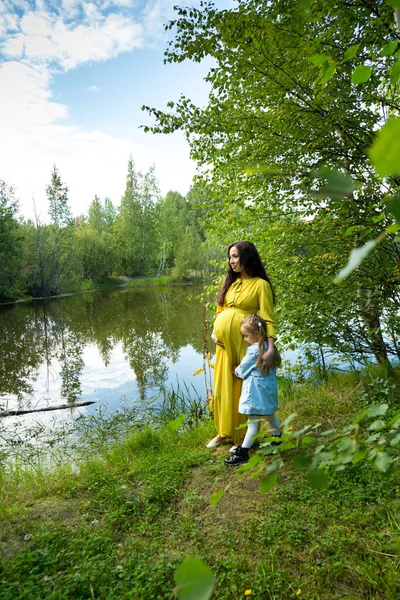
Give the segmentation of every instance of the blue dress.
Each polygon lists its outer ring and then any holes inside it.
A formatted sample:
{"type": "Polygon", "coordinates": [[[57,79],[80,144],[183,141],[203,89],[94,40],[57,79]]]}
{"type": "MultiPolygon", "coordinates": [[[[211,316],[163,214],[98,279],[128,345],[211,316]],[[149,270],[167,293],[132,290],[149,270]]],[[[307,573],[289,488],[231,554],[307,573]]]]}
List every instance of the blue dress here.
{"type": "MultiPolygon", "coordinates": [[[[240,414],[271,415],[276,411],[278,403],[278,397],[276,369],[271,369],[269,375],[265,376],[261,375],[260,368],[256,368],[256,363],[259,355],[258,344],[256,343],[251,345],[247,348],[245,356],[240,364],[235,370],[236,376],[244,380],[238,408],[240,414]]],[[[267,344],[264,342],[264,349],[267,350],[267,344]]]]}

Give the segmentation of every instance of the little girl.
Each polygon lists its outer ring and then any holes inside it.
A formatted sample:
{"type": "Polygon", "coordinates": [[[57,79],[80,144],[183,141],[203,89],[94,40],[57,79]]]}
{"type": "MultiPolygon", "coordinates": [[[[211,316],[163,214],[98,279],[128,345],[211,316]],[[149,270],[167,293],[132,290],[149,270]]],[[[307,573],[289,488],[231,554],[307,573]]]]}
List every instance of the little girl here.
{"type": "MultiPolygon", "coordinates": [[[[265,376],[260,373],[259,366],[262,361],[262,355],[268,350],[266,322],[256,314],[251,314],[242,321],[241,328],[241,334],[249,346],[241,363],[235,370],[235,375],[244,380],[238,408],[239,414],[249,414],[246,434],[242,445],[237,446],[232,456],[224,460],[226,465],[235,465],[248,462],[249,458],[248,451],[254,443],[254,437],[257,433],[261,416],[266,416],[270,424],[273,436],[280,437],[280,425],[275,413],[278,401],[276,370],[281,364],[281,357],[275,346],[269,373],[265,376]]],[[[272,442],[276,444],[280,442],[272,442]]]]}

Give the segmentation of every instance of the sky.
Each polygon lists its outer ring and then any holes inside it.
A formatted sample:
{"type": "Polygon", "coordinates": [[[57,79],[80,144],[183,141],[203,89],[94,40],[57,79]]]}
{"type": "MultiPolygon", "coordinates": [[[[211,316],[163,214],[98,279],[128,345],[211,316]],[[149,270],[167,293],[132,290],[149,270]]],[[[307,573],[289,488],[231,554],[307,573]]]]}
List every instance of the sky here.
{"type": "MultiPolygon", "coordinates": [[[[85,214],[96,193],[102,199],[107,196],[118,206],[124,191],[128,161],[131,154],[138,170],[145,172],[154,164],[162,195],[172,190],[187,194],[195,171],[195,165],[189,156],[189,147],[181,131],[168,136],[145,133],[139,126],[152,124],[152,118],[141,110],[142,104],[164,110],[169,100],[177,100],[182,93],[201,106],[207,102],[208,88],[204,78],[211,64],[209,58],[200,63],[163,64],[165,49],[174,32],[164,30],[164,24],[176,17],[173,5],[199,6],[199,2],[174,0],[99,0],[92,2],[77,0],[0,0],[0,177],[15,188],[20,205],[20,214],[25,218],[33,218],[36,212],[41,222],[49,222],[46,187],[50,182],[52,168],[56,165],[62,180],[69,190],[69,203],[74,216],[85,214]]],[[[234,3],[229,0],[216,0],[217,8],[224,8],[234,3]]]]}

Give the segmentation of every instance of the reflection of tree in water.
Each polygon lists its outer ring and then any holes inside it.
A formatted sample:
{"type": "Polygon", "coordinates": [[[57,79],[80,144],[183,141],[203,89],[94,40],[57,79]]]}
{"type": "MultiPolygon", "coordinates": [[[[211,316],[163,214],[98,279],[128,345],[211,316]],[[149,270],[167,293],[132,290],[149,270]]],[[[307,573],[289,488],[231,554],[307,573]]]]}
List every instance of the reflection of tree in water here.
{"type": "Polygon", "coordinates": [[[143,289],[130,292],[96,293],[69,297],[26,305],[17,305],[0,311],[0,395],[14,394],[20,398],[32,393],[32,381],[36,377],[41,364],[46,364],[48,373],[53,359],[58,358],[61,368],[61,397],[72,403],[81,392],[80,379],[84,364],[82,357],[84,347],[89,344],[95,344],[99,350],[105,366],[109,366],[111,353],[116,344],[121,343],[125,354],[136,376],[140,394],[144,399],[148,386],[161,386],[167,378],[167,361],[176,362],[181,348],[190,344],[196,350],[201,353],[203,349],[202,334],[202,306],[197,302],[188,302],[186,287],[172,287],[161,290],[153,289],[143,289]]]}
{"type": "Polygon", "coordinates": [[[146,399],[146,389],[151,386],[160,387],[164,384],[167,378],[168,369],[166,361],[168,357],[168,349],[159,337],[154,333],[149,331],[145,338],[134,335],[127,337],[124,341],[123,347],[129,359],[129,363],[136,376],[141,401],[146,399]]]}
{"type": "Polygon", "coordinates": [[[61,366],[61,397],[71,403],[75,402],[81,393],[81,386],[80,377],[84,366],[84,362],[82,358],[83,350],[82,342],[78,333],[68,326],[67,321],[64,319],[59,299],[56,305],[58,310],[57,329],[58,338],[60,341],[57,356],[61,366]]]}
{"type": "Polygon", "coordinates": [[[42,346],[43,334],[41,318],[36,311],[28,310],[24,305],[6,306],[0,311],[0,398],[11,394],[16,396],[20,402],[24,396],[31,396],[33,392],[32,379],[38,372],[42,359],[42,346]]]}

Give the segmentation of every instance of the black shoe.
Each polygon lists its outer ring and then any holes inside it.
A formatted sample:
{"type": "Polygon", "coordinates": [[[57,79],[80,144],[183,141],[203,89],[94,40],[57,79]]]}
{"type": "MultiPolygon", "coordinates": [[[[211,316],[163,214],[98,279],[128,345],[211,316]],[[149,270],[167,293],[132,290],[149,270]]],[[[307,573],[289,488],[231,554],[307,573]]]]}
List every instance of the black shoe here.
{"type": "Polygon", "coordinates": [[[243,464],[248,462],[249,460],[249,455],[248,450],[247,448],[243,448],[239,445],[236,449],[235,453],[231,456],[228,458],[224,459],[224,464],[228,466],[235,465],[243,464]]]}

